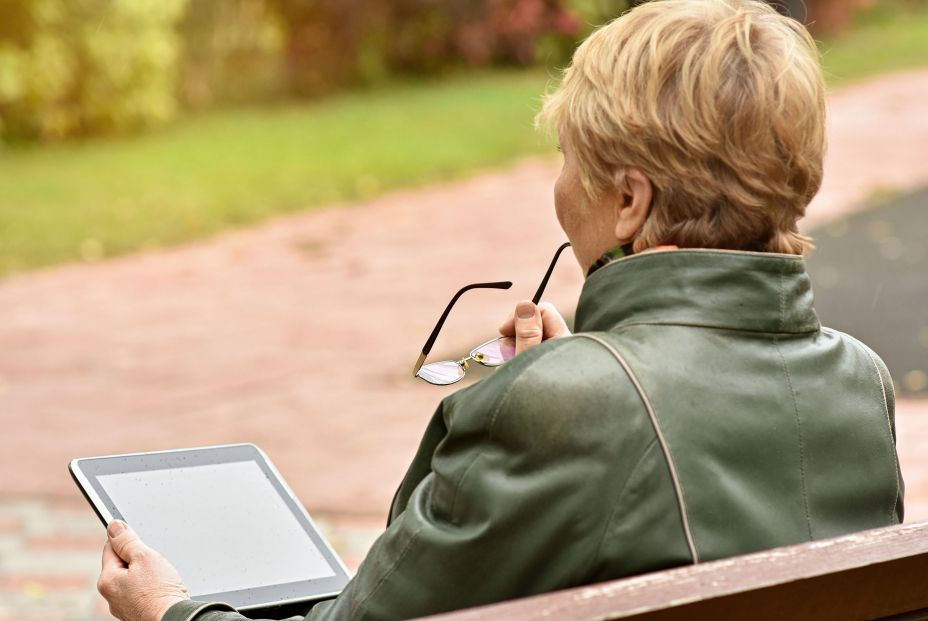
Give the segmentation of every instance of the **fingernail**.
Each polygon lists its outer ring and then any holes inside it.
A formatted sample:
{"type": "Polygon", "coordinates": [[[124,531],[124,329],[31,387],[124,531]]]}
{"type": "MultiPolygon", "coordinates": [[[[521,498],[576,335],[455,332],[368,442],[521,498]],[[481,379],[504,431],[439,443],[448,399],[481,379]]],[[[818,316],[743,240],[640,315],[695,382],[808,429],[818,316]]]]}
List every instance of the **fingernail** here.
{"type": "Polygon", "coordinates": [[[535,313],[535,305],[529,302],[522,302],[517,305],[516,312],[517,316],[521,319],[528,319],[534,317],[535,313]]]}
{"type": "Polygon", "coordinates": [[[126,525],[122,521],[118,520],[114,520],[108,525],[107,530],[108,536],[111,538],[115,538],[120,534],[126,529],[126,525]]]}

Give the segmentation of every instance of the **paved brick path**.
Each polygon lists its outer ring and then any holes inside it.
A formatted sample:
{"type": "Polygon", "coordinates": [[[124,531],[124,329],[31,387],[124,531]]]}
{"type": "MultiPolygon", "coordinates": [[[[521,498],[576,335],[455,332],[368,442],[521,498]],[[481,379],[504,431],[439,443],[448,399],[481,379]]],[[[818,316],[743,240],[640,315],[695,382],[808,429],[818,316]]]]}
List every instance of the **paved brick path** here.
{"type": "MultiPolygon", "coordinates": [[[[99,621],[110,619],[104,601],[96,594],[95,585],[99,572],[103,528],[84,503],[38,498],[7,499],[0,501],[0,621],[99,621]]],[[[316,515],[316,521],[352,571],[356,569],[373,540],[382,531],[383,519],[339,516],[335,519],[316,515]]]]}
{"type": "MultiPolygon", "coordinates": [[[[517,284],[509,292],[474,292],[462,299],[434,353],[456,355],[491,334],[515,301],[530,296],[550,256],[563,237],[556,224],[549,194],[558,166],[551,160],[528,160],[503,170],[445,186],[397,193],[363,204],[294,216],[190,246],[95,264],[68,266],[0,282],[0,532],[0,621],[54,620],[76,621],[104,618],[93,592],[102,532],[64,471],[73,456],[253,440],[268,452],[312,513],[321,517],[337,548],[355,565],[381,527],[391,495],[438,400],[451,390],[428,386],[409,377],[417,352],[450,295],[463,283],[510,278],[517,284]]],[[[825,186],[810,211],[808,226],[825,223],[865,204],[874,193],[928,186],[928,117],[922,113],[928,97],[928,71],[896,75],[856,86],[832,96],[830,149],[825,186]]],[[[900,444],[909,487],[909,518],[928,518],[928,460],[916,450],[928,440],[928,408],[923,401],[899,403],[900,444]]],[[[582,283],[577,269],[567,260],[553,279],[548,297],[568,313],[582,283]]]]}

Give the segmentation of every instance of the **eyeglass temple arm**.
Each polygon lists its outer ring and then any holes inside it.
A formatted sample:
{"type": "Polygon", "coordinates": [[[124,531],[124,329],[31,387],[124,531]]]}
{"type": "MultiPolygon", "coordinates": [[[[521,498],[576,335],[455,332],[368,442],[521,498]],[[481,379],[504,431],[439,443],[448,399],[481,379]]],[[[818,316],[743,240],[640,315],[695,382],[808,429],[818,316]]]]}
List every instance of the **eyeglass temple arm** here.
{"type": "Polygon", "coordinates": [[[478,283],[465,286],[456,293],[447,306],[438,321],[425,344],[414,368],[413,376],[415,376],[422,366],[432,348],[437,337],[452,308],[461,295],[472,289],[484,288],[489,289],[508,289],[512,286],[512,282],[508,281],[499,281],[501,282],[478,283]]]}
{"type": "Polygon", "coordinates": [[[537,305],[540,301],[555,266],[562,252],[571,245],[570,242],[566,242],[558,248],[532,300],[533,303],[537,305]]]}

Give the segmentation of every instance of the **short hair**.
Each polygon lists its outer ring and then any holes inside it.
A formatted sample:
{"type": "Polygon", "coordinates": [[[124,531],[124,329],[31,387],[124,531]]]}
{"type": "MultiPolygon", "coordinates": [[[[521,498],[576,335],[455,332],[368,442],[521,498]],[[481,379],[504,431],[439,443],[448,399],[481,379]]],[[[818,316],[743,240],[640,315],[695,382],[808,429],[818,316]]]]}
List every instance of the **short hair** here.
{"type": "Polygon", "coordinates": [[[588,199],[604,196],[622,184],[626,166],[638,166],[650,177],[654,190],[651,213],[635,241],[635,250],[664,245],[803,254],[812,247],[811,239],[798,232],[797,222],[821,186],[825,145],[825,86],[815,42],[801,23],[779,14],[765,3],[748,0],[655,0],[638,6],[594,32],[578,47],[558,89],[547,96],[535,122],[567,133],[579,165],[582,184],[588,199]]]}

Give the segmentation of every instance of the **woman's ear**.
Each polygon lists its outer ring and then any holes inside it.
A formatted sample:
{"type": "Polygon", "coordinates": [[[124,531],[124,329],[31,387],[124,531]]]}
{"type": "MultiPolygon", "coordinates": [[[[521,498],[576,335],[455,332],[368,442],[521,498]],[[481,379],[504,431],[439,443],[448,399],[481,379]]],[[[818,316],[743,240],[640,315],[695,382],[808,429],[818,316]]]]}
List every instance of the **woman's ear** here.
{"type": "Polygon", "coordinates": [[[621,199],[616,204],[616,215],[615,236],[623,243],[628,243],[634,239],[643,226],[649,215],[651,207],[653,192],[651,181],[643,170],[635,166],[625,168],[623,178],[617,190],[621,199]]]}

